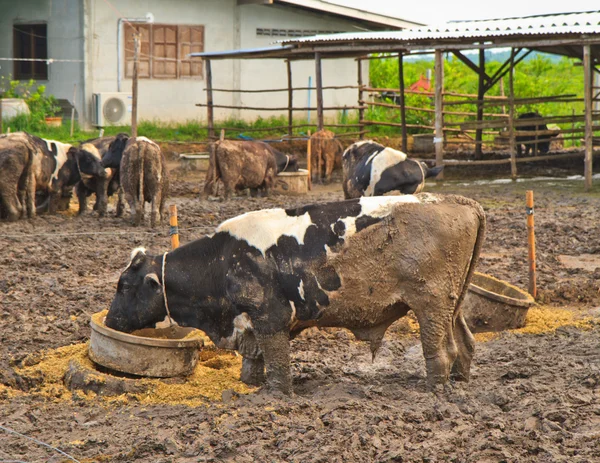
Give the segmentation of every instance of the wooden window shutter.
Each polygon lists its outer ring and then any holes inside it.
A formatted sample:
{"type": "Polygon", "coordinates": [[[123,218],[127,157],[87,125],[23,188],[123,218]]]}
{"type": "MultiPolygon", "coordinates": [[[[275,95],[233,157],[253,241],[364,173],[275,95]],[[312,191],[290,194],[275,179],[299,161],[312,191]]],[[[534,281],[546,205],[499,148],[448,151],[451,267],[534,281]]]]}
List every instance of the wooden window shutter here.
{"type": "Polygon", "coordinates": [[[200,52],[204,51],[204,26],[179,26],[179,78],[203,78],[203,63],[201,59],[195,58],[190,59],[187,55],[190,53],[200,52]]]}
{"type": "Polygon", "coordinates": [[[138,70],[138,78],[150,78],[151,74],[151,31],[150,25],[142,24],[130,24],[126,23],[124,26],[125,44],[124,42],[125,52],[125,77],[130,79],[133,75],[134,49],[134,32],[140,33],[140,52],[138,70]]]}
{"type": "Polygon", "coordinates": [[[155,78],[177,78],[177,31],[178,27],[173,25],[154,25],[152,37],[153,48],[152,59],[153,57],[152,76],[155,78]]]}

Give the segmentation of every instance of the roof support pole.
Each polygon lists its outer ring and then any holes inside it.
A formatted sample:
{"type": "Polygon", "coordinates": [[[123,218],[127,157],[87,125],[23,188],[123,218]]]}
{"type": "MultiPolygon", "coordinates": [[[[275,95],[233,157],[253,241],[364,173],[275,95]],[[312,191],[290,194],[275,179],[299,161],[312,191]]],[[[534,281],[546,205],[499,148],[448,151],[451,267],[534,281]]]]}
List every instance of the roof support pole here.
{"type": "MultiPolygon", "coordinates": [[[[484,110],[483,101],[485,94],[485,76],[486,78],[485,69],[485,50],[480,48],[479,53],[478,89],[477,120],[480,123],[483,119],[483,114],[484,110]]],[[[476,131],[476,136],[475,159],[482,159],[482,129],[478,128],[476,131]]]]}
{"type": "MultiPolygon", "coordinates": [[[[436,166],[443,166],[443,95],[444,75],[444,62],[442,50],[436,49],[435,52],[435,134],[434,139],[436,158],[436,166]]],[[[435,178],[438,180],[443,180],[443,171],[435,178]]]]}
{"type": "Polygon", "coordinates": [[[211,62],[209,59],[205,59],[206,80],[207,102],[207,116],[208,138],[214,138],[215,135],[214,128],[213,97],[212,80],[211,62]]]}
{"type": "Polygon", "coordinates": [[[584,83],[584,100],[585,122],[585,149],[584,168],[585,190],[590,191],[592,187],[592,159],[593,151],[592,140],[593,136],[592,115],[592,85],[593,69],[591,57],[591,49],[590,45],[583,45],[583,61],[584,83]]]}
{"type": "Polygon", "coordinates": [[[291,62],[288,58],[286,61],[287,70],[288,90],[288,136],[291,144],[291,140],[293,133],[293,96],[292,77],[291,62]]]}
{"type": "Polygon", "coordinates": [[[399,77],[399,94],[400,102],[399,100],[400,107],[402,130],[402,150],[405,154],[408,149],[406,119],[405,96],[405,84],[404,80],[403,57],[403,52],[398,53],[399,77]]]}
{"type": "Polygon", "coordinates": [[[323,99],[322,76],[321,55],[318,51],[315,55],[316,94],[317,98],[317,126],[318,130],[322,130],[324,125],[323,114],[323,99]]]}
{"type": "Polygon", "coordinates": [[[515,116],[514,93],[514,62],[515,52],[514,48],[511,48],[509,71],[509,116],[508,120],[509,136],[509,147],[511,163],[511,177],[514,182],[517,177],[516,154],[516,149],[514,123],[515,116]]]}
{"type": "Polygon", "coordinates": [[[359,139],[364,139],[364,115],[364,106],[363,87],[362,66],[362,62],[361,58],[357,58],[357,73],[358,95],[358,101],[359,111],[359,139]]]}

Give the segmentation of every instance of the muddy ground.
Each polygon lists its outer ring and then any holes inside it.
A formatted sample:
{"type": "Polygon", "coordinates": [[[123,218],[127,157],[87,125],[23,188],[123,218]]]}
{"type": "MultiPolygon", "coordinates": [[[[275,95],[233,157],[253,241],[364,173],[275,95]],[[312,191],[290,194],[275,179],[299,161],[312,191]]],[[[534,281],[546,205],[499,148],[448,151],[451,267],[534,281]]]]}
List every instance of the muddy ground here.
{"type": "MultiPolygon", "coordinates": [[[[36,384],[19,374],[19,368],[43,351],[88,340],[90,315],[109,306],[120,271],[126,266],[132,247],[143,246],[157,253],[169,249],[168,229],[132,228],[126,220],[115,218],[113,204],[108,218],[99,219],[91,213],[79,218],[70,213],[0,225],[0,385],[0,461],[43,461],[202,462],[207,461],[264,462],[290,461],[299,462],[600,462],[600,324],[593,318],[585,329],[569,326],[538,334],[507,332],[477,346],[470,384],[451,384],[443,391],[426,391],[424,365],[417,338],[405,335],[394,325],[388,332],[378,358],[371,363],[369,347],[343,330],[308,330],[291,343],[295,397],[273,397],[261,392],[238,396],[226,390],[221,401],[208,401],[206,406],[148,405],[125,399],[117,403],[78,394],[67,400],[36,395],[36,384]],[[68,457],[39,443],[64,451],[68,457]]],[[[481,202],[488,215],[488,232],[478,269],[526,289],[528,281],[525,211],[525,190],[535,190],[539,302],[573,312],[578,317],[600,317],[600,186],[589,194],[583,192],[583,181],[558,180],[488,183],[471,179],[427,184],[427,191],[464,194],[481,202]]],[[[306,197],[237,198],[227,202],[198,200],[201,175],[174,166],[172,196],[168,201],[178,205],[182,243],[209,233],[223,220],[248,210],[342,199],[340,184],[318,186],[306,197]]]]}

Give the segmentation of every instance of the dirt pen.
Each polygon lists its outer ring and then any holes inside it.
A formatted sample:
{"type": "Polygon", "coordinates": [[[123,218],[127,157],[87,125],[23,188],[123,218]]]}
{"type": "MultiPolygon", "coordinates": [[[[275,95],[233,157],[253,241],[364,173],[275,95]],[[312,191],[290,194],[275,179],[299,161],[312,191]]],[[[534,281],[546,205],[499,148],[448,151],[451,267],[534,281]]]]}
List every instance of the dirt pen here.
{"type": "MultiPolygon", "coordinates": [[[[156,254],[171,249],[167,223],[157,230],[131,227],[126,220],[114,218],[114,204],[110,204],[108,218],[76,217],[73,211],[0,226],[0,461],[158,462],[255,461],[500,462],[600,461],[600,196],[596,190],[585,194],[583,180],[483,180],[465,179],[426,184],[426,192],[461,194],[478,200],[487,212],[488,232],[478,270],[525,290],[528,285],[525,191],[534,189],[538,257],[538,306],[529,310],[525,328],[506,332],[478,334],[471,383],[450,385],[434,393],[427,391],[417,325],[409,316],[390,327],[374,362],[367,344],[356,342],[347,330],[307,330],[292,342],[293,398],[273,396],[239,382],[240,356],[212,349],[204,350],[193,374],[185,378],[141,379],[111,374],[94,366],[86,355],[92,314],[109,307],[118,278],[134,247],[144,246],[156,254]]],[[[182,244],[211,232],[219,222],[246,211],[342,199],[341,184],[317,185],[305,196],[237,197],[227,202],[198,200],[204,173],[185,169],[173,160],[171,197],[167,204],[177,204],[182,244]]],[[[454,178],[450,166],[446,178],[454,178]]]]}

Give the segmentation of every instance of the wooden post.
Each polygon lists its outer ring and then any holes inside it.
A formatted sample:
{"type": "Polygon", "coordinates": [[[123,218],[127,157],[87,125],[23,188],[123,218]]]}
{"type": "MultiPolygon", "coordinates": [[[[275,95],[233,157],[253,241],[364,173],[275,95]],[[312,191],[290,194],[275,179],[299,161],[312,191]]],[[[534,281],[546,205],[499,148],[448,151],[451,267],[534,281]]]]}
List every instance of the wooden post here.
{"type": "MultiPolygon", "coordinates": [[[[478,85],[478,96],[477,98],[479,101],[477,105],[477,121],[483,121],[483,111],[484,113],[483,101],[485,94],[485,84],[484,80],[485,74],[485,49],[479,49],[479,62],[478,85]]],[[[478,128],[476,131],[476,136],[475,159],[481,159],[483,147],[482,142],[482,129],[478,128]]]]}
{"type": "Polygon", "coordinates": [[[536,261],[534,215],[534,204],[533,191],[529,189],[526,193],[526,207],[527,221],[528,243],[528,255],[529,277],[529,292],[535,300],[537,294],[536,277],[536,261]]]}
{"type": "Polygon", "coordinates": [[[591,54],[590,45],[583,46],[583,61],[584,83],[584,100],[585,122],[585,154],[584,167],[585,191],[590,191],[592,187],[592,178],[593,142],[592,99],[592,77],[593,67],[591,61],[591,54]]]}
{"type": "MultiPolygon", "coordinates": [[[[435,129],[434,140],[436,156],[436,166],[439,166],[443,165],[443,94],[444,66],[443,53],[441,50],[437,49],[435,51],[435,129]]],[[[443,180],[444,176],[443,170],[436,178],[436,180],[443,180]]]]}
{"type": "Polygon", "coordinates": [[[287,68],[288,88],[288,133],[289,141],[291,144],[291,140],[293,133],[293,96],[292,77],[291,62],[288,58],[286,61],[287,68]]]}
{"type": "Polygon", "coordinates": [[[405,100],[405,87],[403,67],[403,54],[398,52],[399,76],[399,85],[400,107],[402,130],[402,151],[406,154],[408,145],[407,138],[406,115],[405,100]]]}
{"type": "Polygon", "coordinates": [[[173,204],[169,206],[170,223],[170,227],[169,234],[171,238],[171,245],[173,250],[179,248],[179,236],[178,223],[177,210],[177,206],[173,204]]]}
{"type": "MultiPolygon", "coordinates": [[[[357,73],[358,95],[358,107],[364,107],[363,89],[362,66],[362,60],[359,58],[357,58],[357,66],[358,64],[357,73]]],[[[364,135],[363,132],[365,127],[363,123],[364,117],[364,109],[360,108],[359,111],[359,139],[364,139],[364,135]]]]}
{"type": "Polygon", "coordinates": [[[318,130],[322,130],[324,125],[323,104],[322,74],[321,59],[321,55],[317,52],[315,55],[316,86],[317,98],[317,126],[318,130]]]}
{"type": "Polygon", "coordinates": [[[214,138],[214,124],[213,101],[212,79],[211,64],[209,59],[205,60],[206,78],[207,104],[207,114],[208,138],[214,138]]]}
{"type": "Polygon", "coordinates": [[[224,141],[225,137],[225,129],[221,129],[220,134],[219,140],[222,141],[224,141]]]}
{"type": "Polygon", "coordinates": [[[509,116],[508,120],[509,128],[509,147],[511,162],[511,177],[514,182],[517,178],[516,151],[516,142],[514,132],[515,109],[514,100],[514,48],[511,48],[510,64],[509,71],[509,116]]]}
{"type": "Polygon", "coordinates": [[[309,130],[306,132],[308,133],[307,152],[307,159],[308,181],[308,189],[312,191],[312,169],[311,136],[311,131],[309,130]]]}
{"type": "Polygon", "coordinates": [[[75,101],[76,103],[76,89],[77,85],[75,82],[74,86],[73,101],[73,106],[71,112],[71,116],[70,133],[70,137],[73,137],[74,125],[75,101]]]}
{"type": "Polygon", "coordinates": [[[3,113],[2,115],[3,109],[2,105],[3,100],[4,99],[0,98],[0,134],[4,133],[3,132],[3,113]]]}
{"type": "Polygon", "coordinates": [[[138,92],[138,68],[140,45],[140,38],[138,33],[134,33],[134,61],[133,65],[132,88],[132,112],[131,131],[131,135],[133,138],[137,137],[137,114],[138,92]]]}

